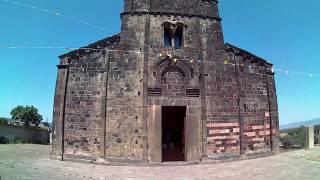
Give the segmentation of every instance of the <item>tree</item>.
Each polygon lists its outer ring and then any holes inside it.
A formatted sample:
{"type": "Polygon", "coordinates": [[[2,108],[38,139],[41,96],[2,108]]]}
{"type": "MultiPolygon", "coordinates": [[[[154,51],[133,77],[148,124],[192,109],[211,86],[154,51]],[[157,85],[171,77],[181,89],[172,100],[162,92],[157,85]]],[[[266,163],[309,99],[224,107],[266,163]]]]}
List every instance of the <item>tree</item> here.
{"type": "Polygon", "coordinates": [[[47,127],[50,127],[50,124],[47,122],[43,122],[43,125],[47,127]]]}
{"type": "Polygon", "coordinates": [[[20,105],[13,109],[12,110],[10,114],[14,120],[19,120],[24,123],[25,126],[28,127],[31,125],[35,126],[35,127],[39,126],[40,122],[43,120],[42,116],[38,113],[38,109],[33,106],[22,106],[20,105]]]}
{"type": "Polygon", "coordinates": [[[286,131],[287,133],[288,134],[283,137],[282,136],[282,141],[284,148],[296,148],[300,147],[300,148],[304,147],[305,137],[304,127],[298,127],[300,128],[295,128],[287,130],[286,131]]]}
{"type": "Polygon", "coordinates": [[[8,119],[3,117],[0,117],[0,126],[2,124],[3,125],[7,125],[8,123],[8,119]]]}

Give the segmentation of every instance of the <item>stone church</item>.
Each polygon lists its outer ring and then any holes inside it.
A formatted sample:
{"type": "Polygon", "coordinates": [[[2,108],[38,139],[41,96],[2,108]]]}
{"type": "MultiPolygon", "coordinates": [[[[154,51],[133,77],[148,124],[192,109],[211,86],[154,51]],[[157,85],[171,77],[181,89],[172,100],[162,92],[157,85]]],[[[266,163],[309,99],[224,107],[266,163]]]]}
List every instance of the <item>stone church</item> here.
{"type": "Polygon", "coordinates": [[[73,160],[110,163],[159,163],[175,161],[188,163],[252,158],[270,155],[278,151],[278,136],[279,124],[276,89],[272,64],[264,59],[224,41],[217,0],[124,0],[124,10],[121,14],[121,32],[117,34],[60,56],[54,102],[52,158],[62,160],[73,160]]]}

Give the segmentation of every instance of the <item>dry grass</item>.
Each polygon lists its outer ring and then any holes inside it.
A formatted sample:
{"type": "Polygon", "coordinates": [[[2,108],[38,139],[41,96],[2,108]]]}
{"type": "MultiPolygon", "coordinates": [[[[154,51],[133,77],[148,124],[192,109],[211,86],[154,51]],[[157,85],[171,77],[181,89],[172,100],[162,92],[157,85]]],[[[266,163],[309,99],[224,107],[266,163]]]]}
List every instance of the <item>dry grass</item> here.
{"type": "Polygon", "coordinates": [[[300,159],[308,160],[313,161],[320,162],[320,146],[317,146],[313,149],[305,150],[305,149],[293,151],[285,153],[286,156],[295,158],[300,159]]]}

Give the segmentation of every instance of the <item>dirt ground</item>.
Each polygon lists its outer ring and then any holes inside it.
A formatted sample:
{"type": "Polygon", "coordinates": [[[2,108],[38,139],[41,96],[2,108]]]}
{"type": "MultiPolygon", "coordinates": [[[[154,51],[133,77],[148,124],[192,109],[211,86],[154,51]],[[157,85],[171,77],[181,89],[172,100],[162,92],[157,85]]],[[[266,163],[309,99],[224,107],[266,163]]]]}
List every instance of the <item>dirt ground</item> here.
{"type": "Polygon", "coordinates": [[[300,150],[291,152],[283,153],[279,155],[263,158],[250,160],[216,164],[184,166],[175,167],[171,166],[155,167],[108,166],[69,162],[63,162],[49,159],[50,146],[38,145],[0,145],[0,172],[1,180],[25,179],[30,180],[52,180],[68,179],[72,180],[85,179],[109,180],[124,179],[130,180],[135,179],[144,180],[142,179],[155,180],[159,179],[174,180],[193,180],[234,179],[240,180],[244,179],[257,180],[261,179],[278,180],[283,179],[298,180],[320,179],[320,146],[312,150],[300,150]]]}

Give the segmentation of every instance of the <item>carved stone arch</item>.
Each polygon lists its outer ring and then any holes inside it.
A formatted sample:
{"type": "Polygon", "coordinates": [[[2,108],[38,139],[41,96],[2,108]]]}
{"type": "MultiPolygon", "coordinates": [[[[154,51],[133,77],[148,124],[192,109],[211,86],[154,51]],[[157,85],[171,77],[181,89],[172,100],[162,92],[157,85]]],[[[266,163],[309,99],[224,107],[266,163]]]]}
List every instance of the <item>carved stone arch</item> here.
{"type": "Polygon", "coordinates": [[[181,68],[187,78],[189,79],[193,78],[193,68],[188,64],[182,61],[178,61],[176,64],[176,66],[180,68],[180,70],[181,68]]]}
{"type": "Polygon", "coordinates": [[[160,83],[163,77],[167,72],[174,71],[178,72],[185,78],[186,82],[189,82],[193,77],[193,70],[191,66],[182,60],[178,60],[180,59],[175,57],[173,58],[166,57],[166,58],[158,60],[160,61],[156,63],[153,69],[153,75],[156,79],[156,81],[160,83]]]}
{"type": "Polygon", "coordinates": [[[185,72],[179,67],[178,66],[174,66],[170,65],[171,66],[167,66],[161,73],[161,78],[164,77],[167,72],[179,72],[185,79],[186,77],[185,72]]]}
{"type": "Polygon", "coordinates": [[[168,65],[169,64],[171,63],[169,59],[165,58],[167,59],[162,59],[157,63],[156,64],[153,69],[153,76],[157,76],[156,77],[162,74],[163,71],[168,65]]]}

